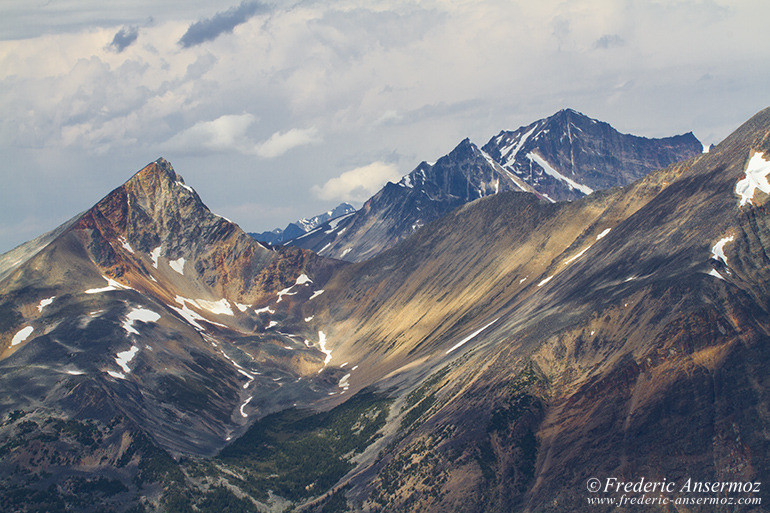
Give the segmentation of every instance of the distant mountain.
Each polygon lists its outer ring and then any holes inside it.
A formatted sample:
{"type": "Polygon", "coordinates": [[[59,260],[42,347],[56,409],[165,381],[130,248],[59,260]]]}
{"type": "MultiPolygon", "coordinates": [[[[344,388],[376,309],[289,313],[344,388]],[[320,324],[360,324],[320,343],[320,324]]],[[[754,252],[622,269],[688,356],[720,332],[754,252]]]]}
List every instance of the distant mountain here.
{"type": "Polygon", "coordinates": [[[530,192],[547,201],[573,200],[597,190],[626,185],[652,171],[701,153],[703,146],[692,133],[661,139],[649,139],[619,133],[608,124],[590,118],[573,110],[563,110],[548,118],[540,120],[512,132],[503,131],[480,149],[466,138],[451,152],[433,164],[423,162],[413,171],[396,184],[389,183],[365,203],[360,210],[331,229],[326,225],[292,241],[292,245],[312,250],[323,256],[353,261],[368,259],[408,237],[417,229],[468,202],[504,191],[530,192]]]}
{"type": "Polygon", "coordinates": [[[351,205],[347,203],[342,203],[333,209],[326,212],[310,218],[304,218],[289,224],[282,230],[278,228],[273,230],[260,233],[248,233],[256,240],[272,245],[276,245],[283,244],[293,239],[303,235],[313,230],[322,224],[348,214],[355,212],[355,208],[351,205]]]}

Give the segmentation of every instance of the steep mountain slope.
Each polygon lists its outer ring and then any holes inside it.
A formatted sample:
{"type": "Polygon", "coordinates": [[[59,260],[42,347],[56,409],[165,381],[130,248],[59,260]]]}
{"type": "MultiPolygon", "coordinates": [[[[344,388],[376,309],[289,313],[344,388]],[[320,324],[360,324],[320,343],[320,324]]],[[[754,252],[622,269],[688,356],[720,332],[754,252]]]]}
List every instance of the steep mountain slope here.
{"type": "MultiPolygon", "coordinates": [[[[30,488],[43,492],[53,482],[60,487],[51,500],[80,510],[77,490],[103,474],[118,504],[126,503],[125,493],[157,494],[154,482],[174,476],[172,455],[212,455],[246,428],[249,420],[288,406],[308,404],[338,390],[334,369],[319,374],[326,366],[323,342],[298,315],[298,304],[309,299],[338,265],[294,247],[277,251],[264,248],[229,221],[212,213],[162,158],[144,168],[92,208],[44,238],[16,249],[0,283],[0,434],[0,475],[7,479],[19,465],[26,470],[7,480],[0,495],[8,498],[29,496],[30,488]]],[[[21,503],[3,504],[5,511],[14,511],[21,503]]]]}
{"type": "Polygon", "coordinates": [[[277,228],[273,230],[260,233],[249,233],[249,235],[259,241],[272,245],[282,244],[301,236],[323,224],[349,214],[355,212],[355,208],[351,205],[347,203],[342,203],[333,209],[310,218],[304,218],[288,224],[283,230],[277,228]]]}
{"type": "Polygon", "coordinates": [[[512,132],[502,132],[480,149],[467,139],[433,165],[424,162],[397,184],[389,183],[366,203],[356,214],[332,226],[327,225],[294,240],[289,244],[313,250],[321,255],[353,261],[361,261],[372,257],[411,235],[418,228],[471,201],[504,191],[523,191],[551,201],[576,199],[594,191],[628,184],[652,171],[701,153],[702,146],[691,133],[663,139],[648,139],[619,133],[606,123],[594,120],[572,110],[565,110],[512,132]]]}
{"type": "MultiPolygon", "coordinates": [[[[764,482],[770,477],[768,381],[770,250],[769,194],[770,108],[758,114],[708,154],[652,174],[627,188],[608,190],[571,203],[546,204],[527,194],[501,194],[473,202],[372,260],[342,269],[326,287],[327,293],[312,307],[313,316],[325,325],[335,357],[358,366],[348,379],[352,392],[374,380],[382,390],[399,390],[383,438],[357,461],[361,463],[326,498],[368,511],[595,511],[586,488],[588,478],[639,480],[764,482]]],[[[755,506],[722,505],[708,511],[763,511],[755,506]]],[[[767,492],[740,495],[767,500],[767,492]]],[[[667,511],[660,503],[649,511],[667,511]]]]}

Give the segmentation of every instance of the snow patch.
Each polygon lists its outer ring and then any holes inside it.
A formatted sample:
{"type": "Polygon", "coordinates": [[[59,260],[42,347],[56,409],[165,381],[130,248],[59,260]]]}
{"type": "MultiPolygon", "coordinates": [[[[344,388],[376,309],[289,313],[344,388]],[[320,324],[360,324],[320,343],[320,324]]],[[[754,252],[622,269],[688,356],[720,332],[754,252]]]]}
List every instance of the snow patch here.
{"type": "Polygon", "coordinates": [[[608,228],[606,229],[596,236],[596,240],[600,240],[610,233],[611,229],[612,228],[608,228]]]}
{"type": "Polygon", "coordinates": [[[326,334],[322,331],[318,331],[320,349],[326,356],[324,362],[324,369],[332,359],[332,353],[331,349],[327,349],[326,344],[326,334]]]}
{"type": "Polygon", "coordinates": [[[313,320],[314,316],[312,316],[304,318],[305,323],[306,322],[309,322],[313,320]]]}
{"type": "Polygon", "coordinates": [[[295,285],[299,286],[308,283],[313,283],[311,279],[306,275],[303,272],[296,280],[295,285]]]}
{"type": "Polygon", "coordinates": [[[133,254],[135,253],[133,249],[130,245],[126,239],[122,238],[120,240],[122,247],[128,251],[128,252],[133,254]]]}
{"type": "Polygon", "coordinates": [[[126,316],[126,318],[122,325],[125,331],[130,334],[140,335],[139,333],[133,326],[134,321],[153,322],[157,322],[161,316],[157,313],[149,309],[134,307],[126,316]]]}
{"type": "Polygon", "coordinates": [[[720,239],[711,249],[712,253],[712,258],[716,260],[720,260],[721,259],[726,266],[728,264],[726,256],[724,253],[724,247],[726,243],[734,240],[734,236],[731,236],[720,239]]]}
{"type": "Polygon", "coordinates": [[[522,284],[525,280],[526,282],[527,277],[525,277],[519,280],[519,284],[522,284]]]}
{"type": "Polygon", "coordinates": [[[266,313],[273,314],[275,313],[275,310],[273,310],[268,306],[262,308],[254,310],[256,314],[266,313]]]}
{"type": "Polygon", "coordinates": [[[338,384],[338,387],[344,389],[342,390],[346,390],[350,387],[349,381],[348,381],[351,375],[351,373],[346,373],[340,380],[338,384]]]}
{"type": "Polygon", "coordinates": [[[527,158],[535,162],[548,174],[568,184],[570,188],[578,190],[587,195],[593,193],[592,189],[586,186],[576,182],[563,175],[557,171],[541,157],[533,152],[527,154],[527,158]]]}
{"type": "Polygon", "coordinates": [[[244,409],[253,398],[255,396],[250,396],[240,407],[240,411],[241,415],[245,418],[249,416],[245,413],[244,409]]]}
{"type": "Polygon", "coordinates": [[[555,275],[550,275],[552,276],[549,276],[540,282],[538,283],[537,287],[540,287],[544,285],[550,281],[554,276],[555,275]]]}
{"type": "Polygon", "coordinates": [[[201,299],[193,300],[191,302],[200,308],[207,310],[215,314],[221,315],[225,315],[234,316],[230,303],[224,298],[217,301],[209,301],[201,299]]]}
{"type": "Polygon", "coordinates": [[[251,306],[249,305],[241,304],[239,303],[235,303],[236,308],[237,307],[239,311],[244,312],[251,306]]]}
{"type": "Polygon", "coordinates": [[[55,298],[57,296],[52,296],[52,297],[41,300],[38,306],[37,307],[40,313],[47,306],[51,304],[55,298]]]}
{"type": "Polygon", "coordinates": [[[114,378],[124,380],[126,379],[125,375],[123,373],[112,371],[106,371],[107,374],[114,378]]]}
{"type": "Polygon", "coordinates": [[[446,354],[449,354],[474,338],[493,324],[500,318],[498,317],[489,323],[485,325],[481,328],[475,331],[463,339],[448,350],[447,349],[446,354]]]}
{"type": "Polygon", "coordinates": [[[169,261],[169,265],[173,270],[182,275],[184,275],[184,270],[185,258],[181,258],[171,261],[169,261]]]}
{"type": "Polygon", "coordinates": [[[74,370],[67,370],[66,372],[67,374],[75,376],[80,375],[84,375],[85,373],[84,371],[74,370]]]}
{"type": "Polygon", "coordinates": [[[343,252],[340,257],[341,258],[345,257],[352,249],[351,247],[347,247],[343,252]]]}
{"type": "Polygon", "coordinates": [[[33,326],[28,326],[23,328],[18,332],[14,336],[12,339],[11,346],[15,346],[25,341],[31,334],[34,330],[33,326]]]}
{"type": "Polygon", "coordinates": [[[192,188],[189,186],[185,184],[180,181],[176,181],[175,184],[184,188],[190,192],[194,192],[192,188]]]}
{"type": "Polygon", "coordinates": [[[132,288],[121,284],[114,280],[105,276],[102,277],[108,282],[108,287],[89,289],[84,292],[87,294],[92,294],[105,292],[119,290],[132,290],[132,288]]]}
{"type": "Polygon", "coordinates": [[[153,266],[158,269],[158,260],[160,256],[161,252],[161,246],[157,247],[151,251],[150,256],[153,262],[153,266]]]}
{"type": "Polygon", "coordinates": [[[708,274],[722,280],[724,280],[720,273],[713,269],[708,273],[708,274]]]}
{"type": "Polygon", "coordinates": [[[319,289],[321,290],[316,291],[312,294],[308,300],[308,301],[313,299],[319,296],[324,293],[324,289],[319,289]]]}
{"type": "Polygon", "coordinates": [[[129,350],[117,353],[115,360],[117,364],[121,367],[126,374],[130,373],[131,369],[128,367],[128,363],[130,363],[136,355],[139,349],[137,346],[132,346],[129,350]]]}
{"type": "Polygon", "coordinates": [[[276,321],[270,321],[266,329],[269,329],[274,327],[278,325],[279,323],[276,321]]]}
{"type": "Polygon", "coordinates": [[[565,260],[564,265],[567,265],[584,255],[592,246],[593,245],[589,245],[577,254],[572,257],[566,261],[565,260]]]}
{"type": "Polygon", "coordinates": [[[767,178],[770,173],[770,161],[765,160],[762,152],[754,152],[748,164],[745,173],[747,175],[736,183],[735,191],[741,198],[738,206],[743,206],[747,204],[752,204],[752,199],[757,189],[767,194],[770,194],[770,183],[767,178]]]}

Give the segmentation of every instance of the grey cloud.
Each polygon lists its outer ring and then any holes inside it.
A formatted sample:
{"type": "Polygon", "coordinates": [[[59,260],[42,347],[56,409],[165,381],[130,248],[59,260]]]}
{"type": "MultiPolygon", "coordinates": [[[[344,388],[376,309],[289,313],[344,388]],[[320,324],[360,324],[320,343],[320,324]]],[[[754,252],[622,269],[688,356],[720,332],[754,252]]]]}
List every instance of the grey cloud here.
{"type": "Polygon", "coordinates": [[[601,49],[606,49],[624,46],[626,41],[620,36],[616,34],[605,34],[597,40],[594,44],[594,48],[601,49]]]}
{"type": "Polygon", "coordinates": [[[239,5],[222,12],[216,13],[213,17],[203,19],[192,24],[178,42],[184,47],[188,48],[216,38],[223,33],[232,31],[236,26],[246,22],[252,17],[257,14],[268,10],[267,6],[258,2],[243,2],[239,5]]]}
{"type": "Polygon", "coordinates": [[[138,28],[134,26],[130,27],[123,27],[116,33],[110,45],[117,53],[121,53],[126,48],[135,42],[138,37],[138,28]]]}

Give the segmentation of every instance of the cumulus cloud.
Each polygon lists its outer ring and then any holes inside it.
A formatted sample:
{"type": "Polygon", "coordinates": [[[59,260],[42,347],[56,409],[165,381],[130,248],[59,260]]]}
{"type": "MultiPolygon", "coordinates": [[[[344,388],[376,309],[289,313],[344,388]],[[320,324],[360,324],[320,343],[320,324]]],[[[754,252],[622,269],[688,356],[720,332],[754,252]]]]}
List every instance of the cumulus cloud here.
{"type": "Polygon", "coordinates": [[[175,135],[165,143],[164,149],[182,151],[189,153],[216,152],[236,152],[247,155],[255,155],[265,158],[274,158],[284,154],[295,147],[321,141],[316,128],[304,129],[291,129],[285,132],[277,132],[265,141],[258,143],[248,132],[257,119],[254,115],[247,113],[237,115],[224,115],[210,121],[199,122],[175,135]]]}
{"type": "Polygon", "coordinates": [[[216,13],[213,17],[203,19],[190,25],[184,35],[180,38],[179,42],[183,47],[188,48],[216,38],[223,33],[232,31],[236,26],[244,23],[258,13],[267,11],[268,7],[258,2],[242,2],[240,5],[221,12],[216,13]]]}
{"type": "Polygon", "coordinates": [[[166,142],[167,149],[193,152],[198,152],[202,150],[217,151],[231,151],[248,152],[251,145],[247,137],[247,131],[256,120],[252,114],[247,113],[239,115],[224,115],[214,120],[199,122],[187,129],[175,135],[166,142]]]}
{"type": "Polygon", "coordinates": [[[255,150],[256,155],[266,158],[273,158],[279,156],[296,147],[321,141],[315,128],[308,129],[292,129],[286,132],[276,132],[266,141],[258,145],[255,150]]]}
{"type": "Polygon", "coordinates": [[[109,46],[118,53],[120,53],[136,41],[138,37],[138,28],[134,26],[130,27],[123,27],[117,32],[109,46]]]}
{"type": "Polygon", "coordinates": [[[312,192],[318,197],[324,200],[349,201],[364,201],[371,196],[387,182],[401,179],[396,165],[378,161],[365,166],[355,168],[329,180],[321,186],[317,185],[312,187],[312,192]]]}

